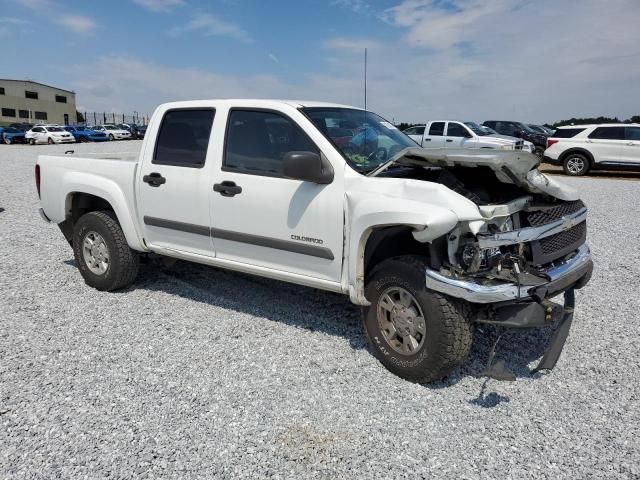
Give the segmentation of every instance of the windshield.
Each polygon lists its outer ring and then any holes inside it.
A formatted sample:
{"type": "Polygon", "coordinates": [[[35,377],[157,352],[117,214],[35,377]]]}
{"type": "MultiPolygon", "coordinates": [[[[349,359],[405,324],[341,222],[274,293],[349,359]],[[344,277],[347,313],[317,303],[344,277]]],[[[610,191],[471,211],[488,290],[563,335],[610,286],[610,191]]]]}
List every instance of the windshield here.
{"type": "Polygon", "coordinates": [[[50,132],[62,132],[65,130],[59,127],[47,127],[46,130],[50,132]]]}
{"type": "Polygon", "coordinates": [[[476,134],[480,136],[486,136],[491,135],[497,133],[488,127],[482,126],[474,122],[465,122],[463,123],[476,134]]]}
{"type": "Polygon", "coordinates": [[[528,126],[522,123],[516,123],[518,129],[522,130],[529,133],[538,133],[528,126]]]}
{"type": "Polygon", "coordinates": [[[118,130],[118,128],[114,126],[108,125],[104,126],[105,129],[110,130],[118,130]]]}
{"type": "Polygon", "coordinates": [[[374,113],[356,109],[325,107],[302,108],[302,110],[307,116],[324,135],[336,147],[351,166],[360,173],[366,173],[373,170],[400,151],[406,148],[416,148],[415,142],[401,132],[393,125],[374,113]]]}

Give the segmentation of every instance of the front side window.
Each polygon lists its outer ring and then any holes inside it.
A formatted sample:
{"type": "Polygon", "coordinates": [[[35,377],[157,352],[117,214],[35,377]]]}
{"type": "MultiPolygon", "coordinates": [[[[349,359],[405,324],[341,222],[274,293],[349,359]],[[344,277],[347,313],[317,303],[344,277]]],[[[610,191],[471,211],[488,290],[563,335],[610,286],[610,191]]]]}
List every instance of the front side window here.
{"type": "Polygon", "coordinates": [[[433,122],[430,127],[429,132],[429,136],[442,136],[444,135],[445,123],[443,122],[433,122]]]}
{"type": "Polygon", "coordinates": [[[639,141],[640,141],[640,127],[627,127],[625,128],[626,136],[626,140],[639,141]]]}
{"type": "Polygon", "coordinates": [[[381,117],[371,112],[356,109],[335,107],[311,107],[302,109],[302,111],[318,129],[338,150],[352,168],[361,173],[366,173],[372,171],[387,160],[406,148],[416,148],[416,142],[381,117]],[[349,135],[341,137],[333,137],[330,130],[336,127],[350,131],[349,135]]]}
{"type": "Polygon", "coordinates": [[[625,127],[621,126],[617,126],[613,127],[598,127],[590,134],[587,136],[591,139],[621,140],[624,140],[625,136],[625,127]]]}
{"type": "Polygon", "coordinates": [[[160,127],[152,163],[195,168],[200,168],[204,166],[215,112],[211,109],[182,109],[166,111],[160,127]]]}
{"type": "MultiPolygon", "coordinates": [[[[228,122],[223,169],[235,171],[242,173],[272,176],[284,176],[284,158],[287,153],[294,151],[307,151],[319,153],[318,149],[297,124],[288,118],[273,112],[236,109],[230,112],[228,122]]],[[[333,131],[338,136],[348,135],[345,131],[333,131]]]]}
{"type": "Polygon", "coordinates": [[[44,129],[40,127],[35,127],[31,130],[33,131],[31,132],[40,133],[44,132],[44,129]]]}
{"type": "Polygon", "coordinates": [[[469,135],[465,128],[461,125],[458,123],[452,122],[448,122],[447,136],[452,137],[468,137],[469,135]]]}

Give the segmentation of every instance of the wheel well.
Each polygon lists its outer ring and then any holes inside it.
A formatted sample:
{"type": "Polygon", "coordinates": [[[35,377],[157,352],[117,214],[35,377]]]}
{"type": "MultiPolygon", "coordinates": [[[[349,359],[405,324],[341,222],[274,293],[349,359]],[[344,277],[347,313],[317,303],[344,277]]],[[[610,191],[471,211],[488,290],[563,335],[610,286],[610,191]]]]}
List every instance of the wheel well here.
{"type": "Polygon", "coordinates": [[[443,257],[443,252],[446,252],[446,241],[444,237],[438,239],[431,243],[425,243],[419,242],[413,237],[412,233],[414,229],[408,226],[393,226],[389,227],[383,227],[374,229],[367,240],[364,252],[364,278],[366,279],[374,267],[381,262],[389,258],[405,255],[415,255],[426,257],[430,266],[437,269],[441,267],[441,261],[443,257]]]}
{"type": "Polygon", "coordinates": [[[94,211],[101,211],[106,210],[115,212],[113,208],[109,202],[102,198],[94,195],[82,192],[75,192],[70,194],[67,200],[67,205],[66,220],[59,225],[62,232],[69,243],[72,244],[74,226],[80,217],[85,214],[94,211]]]}
{"type": "Polygon", "coordinates": [[[581,154],[585,156],[589,162],[590,167],[593,167],[594,163],[594,160],[592,154],[588,151],[584,149],[580,148],[571,148],[564,152],[559,156],[559,159],[562,163],[568,155],[572,154],[577,153],[581,154]]]}

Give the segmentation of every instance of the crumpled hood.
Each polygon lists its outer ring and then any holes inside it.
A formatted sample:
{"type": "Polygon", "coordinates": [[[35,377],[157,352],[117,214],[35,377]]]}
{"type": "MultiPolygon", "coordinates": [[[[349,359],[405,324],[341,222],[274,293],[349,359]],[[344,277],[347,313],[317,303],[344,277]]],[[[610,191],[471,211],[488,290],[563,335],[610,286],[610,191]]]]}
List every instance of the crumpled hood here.
{"type": "Polygon", "coordinates": [[[377,176],[392,164],[444,167],[453,167],[457,166],[468,167],[486,166],[492,169],[500,182],[514,184],[532,193],[544,193],[565,201],[572,201],[580,199],[577,190],[543,174],[537,168],[540,163],[539,158],[534,154],[518,150],[462,149],[446,149],[408,148],[399,152],[383,165],[369,174],[369,176],[377,176]]]}

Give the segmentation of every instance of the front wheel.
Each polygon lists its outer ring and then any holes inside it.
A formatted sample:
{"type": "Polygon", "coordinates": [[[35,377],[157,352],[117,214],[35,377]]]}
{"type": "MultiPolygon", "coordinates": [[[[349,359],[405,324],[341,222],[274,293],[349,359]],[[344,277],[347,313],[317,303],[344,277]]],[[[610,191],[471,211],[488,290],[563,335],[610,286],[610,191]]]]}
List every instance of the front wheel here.
{"type": "Polygon", "coordinates": [[[114,141],[115,139],[113,134],[109,134],[108,138],[110,141],[114,141]]]}
{"type": "Polygon", "coordinates": [[[109,211],[95,211],[83,215],[76,223],[74,228],[73,245],[75,259],[81,274],[88,285],[102,291],[111,291],[123,288],[133,283],[137,275],[139,266],[139,255],[129,248],[123,232],[113,212],[109,211]]]}
{"type": "Polygon", "coordinates": [[[33,145],[37,144],[36,143],[34,138],[30,138],[28,141],[29,145],[33,146],[33,145]]]}
{"type": "Polygon", "coordinates": [[[573,176],[583,176],[588,172],[589,168],[589,161],[584,155],[576,153],[568,155],[565,159],[563,163],[563,169],[565,174],[573,176]]]}
{"type": "Polygon", "coordinates": [[[10,145],[12,144],[12,139],[8,137],[5,137],[4,140],[5,144],[10,145]]]}
{"type": "Polygon", "coordinates": [[[372,305],[363,309],[364,328],[372,351],[385,367],[398,376],[414,382],[425,383],[442,379],[464,362],[472,343],[473,333],[468,304],[427,290],[425,284],[425,259],[412,256],[403,256],[385,260],[375,267],[367,282],[366,297],[372,305]]]}

